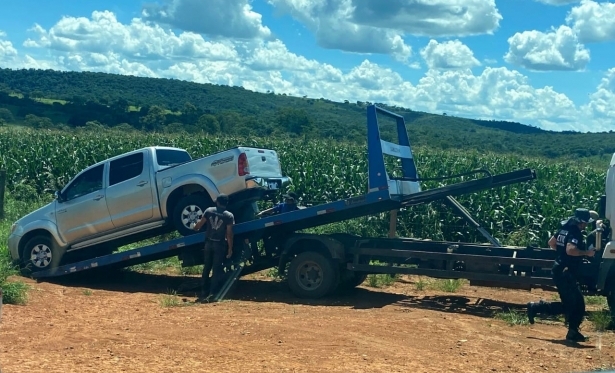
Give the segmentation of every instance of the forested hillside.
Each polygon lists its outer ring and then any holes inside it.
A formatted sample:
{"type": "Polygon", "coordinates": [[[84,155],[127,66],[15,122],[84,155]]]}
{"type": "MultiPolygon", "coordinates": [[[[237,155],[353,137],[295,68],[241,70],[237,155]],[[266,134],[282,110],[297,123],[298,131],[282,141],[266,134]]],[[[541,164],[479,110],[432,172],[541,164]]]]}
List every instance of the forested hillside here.
{"type": "MultiPolygon", "coordinates": [[[[36,128],[52,128],[67,129],[71,127],[94,126],[120,127],[121,129],[163,132],[179,132],[260,136],[300,136],[331,138],[337,140],[364,142],[366,130],[365,121],[365,102],[335,102],[322,98],[292,97],[277,93],[258,93],[235,87],[194,83],[170,79],[158,79],[89,72],[64,72],[49,70],[20,70],[0,69],[0,123],[27,125],[36,128]]],[[[551,132],[518,123],[469,119],[413,111],[409,108],[392,107],[377,103],[381,106],[405,116],[413,145],[427,145],[438,149],[463,148],[549,157],[593,157],[608,158],[615,150],[615,133],[588,134],[551,132]]],[[[385,128],[385,137],[393,137],[392,127],[385,128]]]]}

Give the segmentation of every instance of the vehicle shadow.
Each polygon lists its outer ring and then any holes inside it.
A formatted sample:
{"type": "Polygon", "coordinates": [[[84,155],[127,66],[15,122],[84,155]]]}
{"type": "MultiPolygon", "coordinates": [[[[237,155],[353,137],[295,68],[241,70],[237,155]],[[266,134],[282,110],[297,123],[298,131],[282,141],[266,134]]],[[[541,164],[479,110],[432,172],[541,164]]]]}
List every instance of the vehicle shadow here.
{"type": "MultiPolygon", "coordinates": [[[[339,291],[335,295],[315,300],[298,298],[291,293],[286,283],[282,282],[250,279],[244,277],[239,280],[227,294],[225,299],[251,302],[296,304],[318,306],[332,306],[351,307],[355,309],[368,309],[381,308],[392,305],[410,309],[420,309],[477,316],[492,319],[497,313],[514,310],[525,311],[525,305],[515,304],[488,299],[473,300],[462,295],[416,296],[392,293],[381,290],[362,287],[339,291]]],[[[91,289],[129,293],[175,294],[181,297],[196,297],[199,291],[200,281],[199,276],[182,276],[148,273],[122,269],[113,271],[105,271],[75,274],[54,279],[47,279],[45,282],[71,287],[83,287],[91,289]]]]}

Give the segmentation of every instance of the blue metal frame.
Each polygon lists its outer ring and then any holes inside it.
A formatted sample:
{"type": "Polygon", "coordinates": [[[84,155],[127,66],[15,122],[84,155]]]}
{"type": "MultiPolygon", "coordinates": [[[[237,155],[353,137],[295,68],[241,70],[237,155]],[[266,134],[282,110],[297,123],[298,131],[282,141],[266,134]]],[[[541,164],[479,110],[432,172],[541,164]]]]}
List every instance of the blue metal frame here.
{"type": "MultiPolygon", "coordinates": [[[[405,123],[403,116],[397,114],[373,105],[367,106],[368,144],[368,168],[369,172],[368,185],[368,191],[387,188],[389,178],[385,167],[384,154],[401,158],[403,178],[418,180],[418,174],[413,155],[405,123]],[[378,120],[378,113],[396,120],[398,140],[398,144],[394,144],[381,139],[380,130],[378,120]]],[[[417,180],[417,182],[420,191],[420,185],[417,180]]]]}

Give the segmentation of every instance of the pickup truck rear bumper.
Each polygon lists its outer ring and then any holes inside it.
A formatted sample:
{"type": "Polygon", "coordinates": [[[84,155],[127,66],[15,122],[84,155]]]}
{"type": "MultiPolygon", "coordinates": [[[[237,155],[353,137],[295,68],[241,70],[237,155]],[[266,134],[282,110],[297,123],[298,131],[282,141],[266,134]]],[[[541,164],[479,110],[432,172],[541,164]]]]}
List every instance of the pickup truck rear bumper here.
{"type": "Polygon", "coordinates": [[[246,187],[249,188],[259,187],[264,188],[268,190],[277,192],[279,190],[284,188],[292,183],[292,179],[289,177],[269,177],[265,178],[261,177],[254,177],[246,180],[246,187]]]}
{"type": "Polygon", "coordinates": [[[229,196],[230,202],[228,207],[232,209],[237,204],[245,204],[255,202],[261,200],[269,200],[274,199],[277,193],[292,183],[292,179],[289,177],[278,177],[270,178],[252,177],[246,181],[246,189],[229,196]]]}

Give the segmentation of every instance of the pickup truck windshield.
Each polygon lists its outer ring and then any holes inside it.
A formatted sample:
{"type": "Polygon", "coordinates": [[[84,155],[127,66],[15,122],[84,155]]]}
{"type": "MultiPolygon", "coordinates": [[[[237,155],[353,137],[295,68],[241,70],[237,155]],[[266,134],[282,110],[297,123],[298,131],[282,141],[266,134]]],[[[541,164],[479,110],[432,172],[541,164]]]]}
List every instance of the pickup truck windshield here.
{"type": "Polygon", "coordinates": [[[156,156],[157,162],[159,166],[171,166],[188,162],[192,160],[188,152],[180,150],[166,149],[156,149],[156,156]]]}

